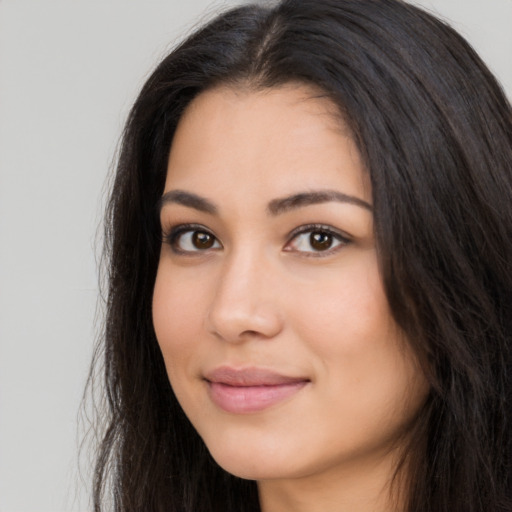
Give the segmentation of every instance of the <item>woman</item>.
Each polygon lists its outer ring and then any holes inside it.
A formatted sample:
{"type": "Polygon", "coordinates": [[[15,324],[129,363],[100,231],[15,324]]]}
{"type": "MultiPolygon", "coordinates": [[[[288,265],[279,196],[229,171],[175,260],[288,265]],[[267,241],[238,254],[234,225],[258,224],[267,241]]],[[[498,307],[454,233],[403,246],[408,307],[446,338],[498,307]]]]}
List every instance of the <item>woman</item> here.
{"type": "Polygon", "coordinates": [[[104,351],[109,417],[96,468],[95,507],[98,511],[109,493],[116,511],[346,511],[473,512],[511,510],[510,349],[512,326],[512,120],[510,107],[499,85],[465,41],[450,28],[417,8],[396,0],[285,0],[274,7],[245,6],[223,14],[179,46],[155,69],[134,105],[126,127],[107,219],[107,232],[110,282],[104,351]]]}

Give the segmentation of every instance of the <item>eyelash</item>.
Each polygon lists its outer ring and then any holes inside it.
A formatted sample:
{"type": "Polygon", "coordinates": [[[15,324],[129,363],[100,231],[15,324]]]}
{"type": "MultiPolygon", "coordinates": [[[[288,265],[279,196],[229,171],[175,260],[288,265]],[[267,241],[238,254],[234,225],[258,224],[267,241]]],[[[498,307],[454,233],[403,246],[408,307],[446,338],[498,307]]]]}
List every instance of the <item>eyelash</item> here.
{"type": "MultiPolygon", "coordinates": [[[[325,250],[297,251],[302,255],[308,257],[323,257],[328,256],[336,252],[351,242],[350,237],[342,232],[324,224],[309,224],[298,227],[287,236],[288,241],[285,246],[284,251],[293,253],[294,249],[287,249],[288,246],[301,235],[319,233],[327,235],[339,243],[333,247],[330,247],[325,250]]],[[[220,247],[209,247],[205,249],[187,250],[180,249],[178,245],[180,237],[187,233],[204,233],[214,238],[213,245],[218,244],[222,247],[219,240],[210,230],[199,224],[181,224],[170,229],[168,233],[164,233],[163,238],[163,242],[168,244],[174,253],[182,255],[192,256],[200,254],[210,250],[216,250],[220,247]]]]}
{"type": "Polygon", "coordinates": [[[178,248],[178,242],[180,237],[187,233],[191,233],[198,232],[207,234],[214,238],[214,242],[220,243],[217,238],[210,230],[199,224],[183,224],[171,228],[168,233],[164,233],[163,238],[163,242],[168,244],[174,253],[182,255],[192,255],[207,251],[205,250],[198,249],[194,251],[185,250],[178,248]]]}
{"type": "Polygon", "coordinates": [[[287,250],[286,247],[289,245],[301,235],[319,233],[329,235],[335,241],[339,242],[339,244],[325,250],[297,251],[307,257],[325,257],[335,253],[343,247],[350,243],[351,241],[350,237],[344,233],[330,226],[322,224],[310,224],[301,226],[292,231],[288,236],[288,241],[284,249],[288,252],[292,252],[291,250],[287,250]]]}

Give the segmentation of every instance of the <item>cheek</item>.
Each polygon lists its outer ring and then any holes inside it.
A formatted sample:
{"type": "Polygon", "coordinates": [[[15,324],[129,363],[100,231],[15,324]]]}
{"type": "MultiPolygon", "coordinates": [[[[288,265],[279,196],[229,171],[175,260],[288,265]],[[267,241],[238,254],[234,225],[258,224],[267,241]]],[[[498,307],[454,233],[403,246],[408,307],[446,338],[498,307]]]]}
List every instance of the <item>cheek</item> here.
{"type": "Polygon", "coordinates": [[[175,373],[176,368],[185,368],[184,363],[195,349],[193,341],[201,338],[197,335],[202,323],[202,307],[201,300],[205,297],[195,287],[193,283],[198,282],[191,279],[179,279],[172,275],[164,269],[159,268],[155,284],[152,308],[155,333],[163,355],[169,376],[175,373]]]}
{"type": "Polygon", "coordinates": [[[351,353],[360,354],[365,352],[380,341],[387,338],[394,324],[392,320],[377,268],[373,251],[358,258],[357,264],[349,264],[345,270],[337,268],[308,283],[301,294],[290,294],[291,305],[290,310],[295,319],[295,323],[307,339],[319,350],[332,351],[347,355],[351,353]]]}
{"type": "Polygon", "coordinates": [[[366,409],[373,410],[380,405],[388,404],[391,411],[404,402],[411,384],[421,372],[408,348],[403,335],[392,318],[376,264],[371,264],[370,257],[368,263],[361,259],[359,265],[353,265],[347,273],[339,272],[309,285],[300,296],[291,296],[290,313],[294,318],[295,333],[307,346],[309,351],[315,355],[315,372],[333,404],[342,401],[344,407],[354,412],[354,416],[364,416],[366,409]]]}

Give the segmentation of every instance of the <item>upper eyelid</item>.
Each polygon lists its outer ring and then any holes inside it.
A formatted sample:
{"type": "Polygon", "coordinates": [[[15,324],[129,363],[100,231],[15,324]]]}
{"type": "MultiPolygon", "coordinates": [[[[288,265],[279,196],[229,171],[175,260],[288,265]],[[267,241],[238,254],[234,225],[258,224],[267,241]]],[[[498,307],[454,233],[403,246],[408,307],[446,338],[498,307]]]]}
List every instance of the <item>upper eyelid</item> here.
{"type": "Polygon", "coordinates": [[[164,230],[162,225],[162,242],[168,244],[172,250],[176,254],[196,256],[204,252],[205,253],[211,250],[218,250],[218,248],[198,249],[197,251],[182,249],[176,246],[177,239],[186,233],[197,231],[205,232],[212,236],[220,246],[222,249],[223,245],[217,236],[211,230],[200,224],[194,224],[187,223],[183,224],[179,224],[171,227],[167,230],[164,230]]]}
{"type": "Polygon", "coordinates": [[[288,240],[290,241],[298,235],[310,232],[319,231],[323,231],[347,240],[352,238],[349,234],[332,226],[325,224],[308,224],[297,227],[288,234],[288,240]]]}
{"type": "Polygon", "coordinates": [[[208,233],[218,238],[212,230],[201,224],[197,223],[184,223],[173,225],[166,229],[164,227],[164,223],[162,223],[162,233],[166,236],[170,236],[174,235],[178,233],[183,233],[189,231],[203,231],[208,233]]]}
{"type": "Polygon", "coordinates": [[[175,242],[176,238],[181,235],[188,232],[198,231],[202,231],[211,235],[222,245],[218,236],[210,229],[203,225],[195,223],[185,223],[181,224],[173,225],[166,229],[162,223],[161,230],[161,235],[162,241],[171,245],[175,242]]]}
{"type": "MultiPolygon", "coordinates": [[[[306,233],[310,231],[325,231],[339,236],[343,238],[351,238],[349,234],[330,225],[317,223],[307,224],[296,227],[288,233],[287,238],[290,239],[299,234],[306,233]]],[[[182,232],[198,230],[203,230],[218,238],[214,231],[204,225],[197,223],[185,223],[172,226],[167,230],[165,230],[162,222],[162,232],[167,235],[182,232]]]]}

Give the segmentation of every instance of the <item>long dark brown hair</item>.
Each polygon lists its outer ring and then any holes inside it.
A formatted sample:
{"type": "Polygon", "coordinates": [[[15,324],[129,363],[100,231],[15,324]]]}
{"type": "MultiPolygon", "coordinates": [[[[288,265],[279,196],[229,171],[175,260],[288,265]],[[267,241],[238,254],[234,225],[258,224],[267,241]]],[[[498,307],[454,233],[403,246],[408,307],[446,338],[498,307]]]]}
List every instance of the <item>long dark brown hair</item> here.
{"type": "Polygon", "coordinates": [[[161,62],[144,86],[131,111],[125,129],[106,218],[107,312],[101,348],[107,409],[103,413],[106,424],[97,458],[94,492],[95,512],[107,510],[106,501],[115,512],[246,512],[259,510],[256,483],[231,476],[215,463],[178,404],[169,383],[152,324],[151,304],[160,248],[160,229],[155,209],[164,187],[168,154],[178,120],[191,100],[203,91],[220,84],[258,89],[294,82],[313,85],[338,105],[353,133],[371,179],[380,269],[391,311],[418,356],[431,385],[430,395],[418,418],[407,454],[407,512],[502,512],[512,510],[512,396],[512,111],[500,86],[470,46],[451,27],[401,0],[284,0],[273,6],[244,6],[226,12],[192,35],[161,62]]]}

